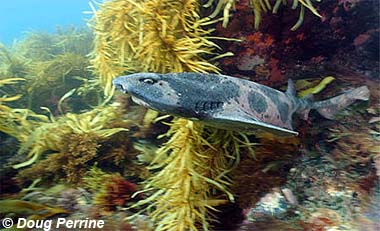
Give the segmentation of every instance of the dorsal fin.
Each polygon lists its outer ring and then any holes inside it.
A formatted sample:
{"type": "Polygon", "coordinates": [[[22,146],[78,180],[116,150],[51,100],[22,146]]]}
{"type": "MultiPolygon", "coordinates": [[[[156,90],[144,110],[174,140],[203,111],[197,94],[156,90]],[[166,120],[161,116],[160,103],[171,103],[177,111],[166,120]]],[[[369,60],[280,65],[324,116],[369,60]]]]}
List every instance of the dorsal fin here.
{"type": "Polygon", "coordinates": [[[288,79],[288,84],[286,92],[287,95],[295,96],[296,94],[296,90],[294,85],[294,81],[293,83],[292,79],[288,79]]]}

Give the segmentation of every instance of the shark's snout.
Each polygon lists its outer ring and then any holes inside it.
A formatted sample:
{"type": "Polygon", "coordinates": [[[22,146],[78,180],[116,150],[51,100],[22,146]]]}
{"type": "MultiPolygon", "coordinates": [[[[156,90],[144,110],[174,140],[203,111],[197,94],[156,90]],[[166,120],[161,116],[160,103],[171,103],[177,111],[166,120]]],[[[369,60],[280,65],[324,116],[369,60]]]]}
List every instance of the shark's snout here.
{"type": "Polygon", "coordinates": [[[123,81],[120,77],[118,78],[113,79],[112,84],[113,82],[114,87],[118,90],[124,93],[126,93],[127,90],[123,83],[123,81]]]}

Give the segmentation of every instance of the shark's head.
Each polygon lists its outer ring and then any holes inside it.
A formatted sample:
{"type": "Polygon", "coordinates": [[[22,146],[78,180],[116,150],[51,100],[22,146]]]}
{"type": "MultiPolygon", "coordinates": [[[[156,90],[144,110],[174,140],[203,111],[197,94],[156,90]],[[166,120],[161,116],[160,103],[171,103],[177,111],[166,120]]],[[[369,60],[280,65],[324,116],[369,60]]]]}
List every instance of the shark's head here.
{"type": "Polygon", "coordinates": [[[190,118],[199,118],[207,116],[216,109],[220,109],[224,102],[230,98],[238,94],[238,87],[229,82],[221,83],[221,78],[216,75],[210,75],[206,76],[202,74],[194,73],[170,73],[166,74],[150,73],[137,73],[129,75],[118,77],[113,80],[113,84],[118,90],[131,95],[134,102],[149,108],[169,114],[190,118]]]}
{"type": "Polygon", "coordinates": [[[137,73],[132,75],[122,76],[118,77],[113,80],[113,84],[117,90],[131,95],[134,102],[143,106],[161,111],[170,107],[173,107],[176,103],[177,98],[173,91],[167,82],[163,80],[161,74],[153,73],[137,73]]]}

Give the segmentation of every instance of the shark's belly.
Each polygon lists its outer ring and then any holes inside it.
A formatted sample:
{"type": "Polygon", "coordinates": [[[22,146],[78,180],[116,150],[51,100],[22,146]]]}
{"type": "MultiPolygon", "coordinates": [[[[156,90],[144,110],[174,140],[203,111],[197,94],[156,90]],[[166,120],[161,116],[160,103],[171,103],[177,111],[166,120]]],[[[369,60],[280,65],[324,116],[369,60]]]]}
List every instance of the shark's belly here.
{"type": "Polygon", "coordinates": [[[259,134],[268,132],[272,134],[284,137],[290,136],[294,136],[298,135],[298,132],[277,126],[265,123],[266,122],[255,121],[249,118],[245,118],[237,117],[236,118],[230,117],[226,118],[220,117],[209,119],[201,120],[205,124],[216,128],[242,132],[254,133],[259,134]]]}

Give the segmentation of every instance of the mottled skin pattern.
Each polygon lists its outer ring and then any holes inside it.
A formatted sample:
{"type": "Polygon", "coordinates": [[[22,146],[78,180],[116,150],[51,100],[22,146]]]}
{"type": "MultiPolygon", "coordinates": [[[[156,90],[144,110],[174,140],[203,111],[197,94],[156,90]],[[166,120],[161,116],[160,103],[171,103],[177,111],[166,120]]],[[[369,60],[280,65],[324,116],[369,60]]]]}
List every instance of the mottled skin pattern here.
{"type": "Polygon", "coordinates": [[[337,104],[339,109],[344,107],[358,99],[367,100],[369,95],[368,89],[363,87],[359,98],[350,92],[328,100],[314,103],[306,99],[300,99],[294,96],[294,87],[290,80],[287,93],[283,92],[246,80],[223,75],[192,73],[171,73],[167,74],[147,73],[137,73],[132,75],[117,77],[113,82],[114,86],[121,91],[132,95],[136,102],[156,110],[166,113],[196,120],[200,120],[218,127],[240,130],[248,130],[257,129],[285,135],[297,135],[297,132],[292,131],[292,115],[296,112],[303,114],[305,119],[310,109],[316,109],[327,118],[334,116],[325,108],[330,108],[337,104]]]}

